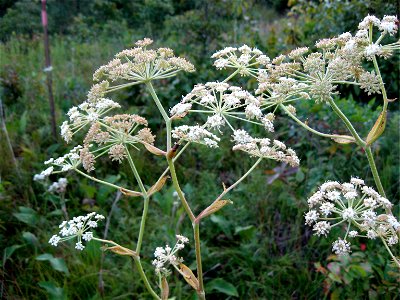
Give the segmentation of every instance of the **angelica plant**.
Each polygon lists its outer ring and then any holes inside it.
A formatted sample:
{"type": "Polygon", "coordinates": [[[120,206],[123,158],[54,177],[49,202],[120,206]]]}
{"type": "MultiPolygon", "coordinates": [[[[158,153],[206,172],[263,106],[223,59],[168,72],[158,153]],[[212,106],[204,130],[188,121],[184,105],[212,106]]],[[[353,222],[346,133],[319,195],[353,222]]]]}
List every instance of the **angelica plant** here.
{"type": "MultiPolygon", "coordinates": [[[[363,179],[352,178],[350,183],[326,182],[309,200],[310,211],[305,215],[306,225],[312,225],[316,236],[326,236],[332,227],[344,225],[347,227],[344,239],[340,238],[333,243],[333,251],[337,254],[346,254],[350,252],[349,238],[364,237],[371,239],[379,238],[397,266],[400,267],[400,259],[393,254],[393,246],[398,244],[400,233],[398,218],[392,211],[393,205],[386,197],[375,162],[372,151],[372,146],[384,132],[389,102],[379,66],[379,59],[388,59],[400,51],[400,41],[386,42],[388,38],[395,35],[398,29],[398,19],[394,16],[384,16],[381,20],[374,16],[367,15],[359,24],[357,32],[353,35],[348,31],[336,37],[322,39],[315,43],[316,51],[306,47],[301,47],[271,59],[265,58],[258,62],[261,66],[256,70],[252,68],[239,74],[256,78],[258,82],[256,92],[258,96],[260,113],[272,108],[274,114],[279,109],[303,128],[319,136],[331,139],[335,142],[345,144],[353,143],[364,150],[378,191],[364,185],[363,179]],[[355,85],[369,95],[374,94],[382,97],[382,111],[369,133],[358,133],[351,122],[334,101],[337,94],[339,85],[355,85]],[[348,134],[344,135],[325,133],[316,130],[297,116],[295,104],[300,101],[312,101],[325,104],[337,115],[347,128],[348,134]],[[356,230],[351,230],[353,226],[356,230]]],[[[215,55],[217,59],[214,64],[219,69],[233,67],[224,60],[220,61],[222,56],[235,58],[237,49],[229,47],[215,55]]],[[[244,68],[240,64],[236,63],[237,68],[244,68]]]]}
{"type": "Polygon", "coordinates": [[[346,225],[346,235],[333,243],[333,251],[338,254],[350,253],[350,243],[347,239],[362,236],[380,238],[395,262],[400,265],[389,247],[397,243],[398,239],[399,224],[392,212],[392,205],[385,195],[372,154],[371,147],[383,132],[389,102],[376,58],[388,58],[400,49],[400,42],[381,44],[386,36],[395,34],[397,30],[397,18],[386,16],[382,20],[369,16],[360,23],[360,30],[354,35],[346,33],[335,38],[318,41],[315,53],[305,47],[271,59],[260,50],[244,45],[238,48],[228,47],[211,55],[218,70],[226,69],[232,72],[224,79],[198,84],[171,108],[166,108],[153,85],[153,81],[173,77],[182,72],[195,72],[194,66],[186,59],[178,57],[168,48],[150,49],[153,40],[147,39],[136,42],[136,47],[119,52],[109,63],[99,68],[92,77],[95,81],[84,102],[68,111],[68,120],[61,125],[61,135],[68,144],[83,133],[84,137],[70,152],[58,158],[52,158],[44,163],[48,166],[39,176],[43,177],[72,171],[91,180],[117,189],[129,197],[139,197],[143,199],[143,208],[135,250],[128,249],[113,241],[97,238],[92,230],[100,217],[94,213],[61,223],[61,231],[50,239],[50,243],[55,246],[64,241],[76,239],[75,248],[83,251],[85,242],[94,240],[103,243],[103,250],[130,257],[134,262],[148,292],[154,299],[169,299],[168,278],[174,270],[194,289],[200,299],[205,299],[201,250],[200,227],[204,219],[232,202],[225,197],[244,180],[262,163],[278,161],[297,168],[301,162],[295,151],[283,142],[274,138],[276,110],[280,109],[304,128],[320,136],[329,138],[340,143],[354,143],[365,149],[378,192],[364,185],[362,180],[353,178],[349,184],[325,183],[309,201],[310,210],[306,215],[306,224],[312,225],[316,234],[326,236],[332,227],[346,225]],[[254,159],[253,165],[228,188],[223,183],[223,191],[206,207],[194,211],[195,202],[183,193],[176,170],[176,162],[188,147],[208,147],[218,151],[223,139],[230,141],[232,151],[240,151],[254,159]],[[146,221],[152,195],[160,190],[166,183],[170,176],[175,191],[193,228],[192,245],[188,238],[178,235],[175,246],[157,247],[154,252],[153,271],[159,279],[156,284],[150,281],[141,263],[142,245],[145,241],[146,221]],[[366,139],[362,139],[345,115],[335,103],[334,97],[340,84],[355,84],[367,92],[381,94],[384,102],[382,113],[366,139]],[[131,114],[111,114],[121,106],[109,98],[114,91],[141,84],[145,87],[165,124],[166,139],[164,143],[155,137],[149,128],[146,118],[131,114]],[[316,131],[296,116],[295,102],[311,100],[324,103],[336,113],[348,128],[350,135],[329,134],[316,131]],[[94,171],[98,168],[100,157],[107,158],[118,165],[126,163],[130,168],[136,181],[126,186],[108,182],[95,176],[94,171]],[[147,151],[163,159],[166,168],[156,182],[144,182],[136,166],[139,151],[147,151]],[[192,271],[177,253],[187,245],[195,247],[196,271],[192,271]],[[258,85],[254,93],[232,83],[236,76],[256,78],[258,85]],[[380,34],[377,40],[373,40],[373,26],[378,27],[380,34]],[[258,137],[247,129],[259,125],[258,137]],[[363,66],[371,61],[375,69],[371,72],[363,66]],[[202,121],[193,122],[193,116],[202,121]]]}
{"type": "Polygon", "coordinates": [[[36,176],[43,177],[73,171],[94,181],[118,189],[124,194],[131,197],[141,197],[143,201],[143,210],[135,250],[127,249],[114,241],[99,239],[92,230],[98,223],[91,218],[102,219],[99,215],[93,213],[62,222],[60,232],[50,238],[50,244],[56,247],[59,243],[74,239],[76,249],[83,250],[86,243],[94,240],[104,244],[103,250],[130,257],[134,260],[140,275],[149,293],[156,299],[167,299],[169,294],[168,278],[172,273],[169,267],[173,267],[197,293],[200,299],[205,299],[199,231],[201,220],[214,213],[232,202],[224,197],[241,182],[264,160],[275,160],[298,166],[300,161],[294,150],[286,146],[283,142],[265,137],[274,131],[272,114],[262,112],[260,99],[242,88],[227,82],[237,74],[247,75],[252,73],[254,67],[265,61],[265,56],[258,49],[245,46],[238,49],[239,57],[232,55],[228,58],[224,58],[222,52],[219,59],[227,59],[228,63],[224,66],[235,68],[234,74],[221,81],[198,84],[178,103],[171,108],[164,107],[153,86],[152,81],[176,76],[180,72],[194,72],[194,66],[184,58],[176,57],[170,48],[147,49],[153,42],[147,38],[136,43],[137,47],[118,52],[114,59],[94,73],[93,79],[98,82],[92,86],[84,102],[68,111],[68,120],[61,125],[61,135],[68,144],[83,133],[83,138],[79,144],[63,156],[46,160],[47,169],[36,176]],[[235,183],[228,187],[223,186],[223,191],[210,205],[197,212],[192,209],[193,204],[186,197],[180,187],[180,181],[176,173],[175,162],[190,145],[218,149],[223,138],[232,142],[232,151],[242,151],[255,159],[254,163],[235,183]],[[193,227],[193,238],[196,257],[196,275],[183,263],[185,259],[177,256],[177,252],[190,242],[188,238],[177,235],[177,242],[174,247],[159,247],[155,250],[153,263],[155,273],[159,278],[158,284],[159,292],[149,280],[141,264],[141,250],[145,235],[145,229],[151,196],[158,191],[166,184],[169,172],[177,196],[180,200],[193,227]],[[137,84],[143,84],[151,96],[165,123],[166,139],[164,146],[155,146],[156,138],[148,127],[148,122],[144,117],[131,114],[111,114],[115,110],[122,108],[119,104],[109,98],[112,92],[137,84]],[[136,182],[124,187],[93,176],[100,157],[106,157],[115,163],[129,165],[136,182]],[[167,166],[156,182],[152,184],[144,183],[134,163],[139,151],[144,149],[164,158],[167,166]],[[251,136],[245,129],[245,123],[255,124],[264,129],[264,134],[259,137],[251,136]],[[190,117],[199,113],[205,117],[203,123],[192,123],[190,117]],[[177,120],[187,121],[185,125],[175,125],[177,120]]]}

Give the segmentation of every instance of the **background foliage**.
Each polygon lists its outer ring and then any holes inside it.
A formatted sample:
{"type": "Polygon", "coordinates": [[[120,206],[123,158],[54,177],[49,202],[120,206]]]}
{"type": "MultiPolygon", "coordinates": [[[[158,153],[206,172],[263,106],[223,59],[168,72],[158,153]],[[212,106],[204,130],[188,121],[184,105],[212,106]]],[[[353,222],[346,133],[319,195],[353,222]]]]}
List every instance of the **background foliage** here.
{"type": "MultiPolygon", "coordinates": [[[[271,163],[260,168],[230,196],[234,204],[206,221],[202,228],[205,280],[207,292],[211,299],[239,298],[244,299],[307,298],[352,299],[367,298],[398,299],[399,275],[389,266],[386,254],[366,240],[353,245],[353,255],[346,259],[340,259],[330,254],[331,240],[313,238],[303,219],[307,196],[325,180],[346,180],[352,175],[357,175],[374,184],[362,151],[350,145],[338,145],[309,134],[282,116],[278,119],[277,136],[288,142],[301,156],[302,164],[298,170],[271,163]]],[[[153,38],[158,46],[170,47],[193,62],[199,72],[158,83],[157,88],[166,108],[175,103],[197,83],[222,79],[222,74],[216,72],[209,57],[216,50],[228,45],[246,44],[258,47],[272,57],[301,45],[312,46],[320,38],[354,30],[359,21],[368,13],[379,16],[397,13],[396,1],[309,1],[261,0],[243,1],[155,0],[135,1],[113,0],[48,0],[49,26],[58,125],[62,122],[68,109],[83,101],[91,84],[92,73],[119,51],[132,46],[134,41],[145,36],[153,38]]],[[[46,243],[62,217],[61,211],[57,209],[60,199],[32,180],[33,175],[43,168],[42,161],[65,152],[68,147],[60,140],[52,141],[46,89],[39,0],[0,0],[0,96],[3,103],[6,130],[0,130],[0,240],[2,254],[0,274],[0,298],[13,299],[140,299],[148,297],[129,260],[111,255],[105,255],[102,273],[104,284],[99,281],[101,252],[93,241],[82,254],[73,250],[73,245],[54,248],[46,243]],[[14,167],[6,136],[7,131],[18,166],[14,167]]],[[[227,151],[212,152],[199,146],[188,152],[178,165],[178,176],[183,179],[184,191],[201,208],[218,194],[223,183],[232,183],[251,162],[227,151]]],[[[152,277],[151,260],[154,247],[173,241],[175,232],[190,233],[189,223],[183,219],[184,212],[173,197],[173,189],[169,184],[152,200],[143,252],[145,268],[152,277]]],[[[399,191],[399,124],[398,101],[390,104],[389,122],[384,136],[374,149],[388,196],[398,207],[399,191]]],[[[93,209],[107,216],[116,198],[115,191],[74,175],[69,177],[69,188],[66,195],[69,215],[77,215],[93,209]]],[[[137,233],[142,203],[123,197],[114,207],[108,237],[130,248],[137,233]]],[[[380,101],[355,89],[344,90],[338,104],[362,132],[371,127],[376,117],[380,101]]],[[[297,114],[308,117],[309,123],[323,131],[345,132],[326,106],[304,103],[297,114]]],[[[150,99],[140,88],[135,87],[115,95],[127,111],[147,116],[158,115],[150,99]]],[[[382,64],[390,97],[395,99],[399,95],[398,57],[382,64]]],[[[164,168],[158,159],[144,153],[145,159],[136,159],[140,170],[146,174],[145,181],[152,182],[164,168]]],[[[124,169],[118,174],[115,165],[109,163],[95,174],[110,181],[133,182],[130,172],[124,169]]],[[[173,279],[170,286],[177,299],[186,299],[193,293],[181,280],[173,279]]],[[[162,138],[158,118],[151,118],[150,125],[158,137],[162,138]]],[[[183,254],[189,264],[194,261],[194,249],[188,247],[183,254]]]]}

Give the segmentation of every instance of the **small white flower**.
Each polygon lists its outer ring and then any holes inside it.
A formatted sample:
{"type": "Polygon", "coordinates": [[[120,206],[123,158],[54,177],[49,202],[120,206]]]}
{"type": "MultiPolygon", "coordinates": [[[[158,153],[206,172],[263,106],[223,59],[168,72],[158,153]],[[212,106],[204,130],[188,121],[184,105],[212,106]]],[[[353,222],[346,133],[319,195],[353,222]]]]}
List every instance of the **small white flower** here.
{"type": "Polygon", "coordinates": [[[84,246],[83,246],[82,242],[77,242],[75,246],[75,249],[83,251],[82,250],[86,247],[84,246]]]}
{"type": "Polygon", "coordinates": [[[343,240],[339,238],[339,239],[334,242],[333,243],[332,251],[336,254],[339,255],[346,255],[350,253],[351,252],[350,247],[350,243],[345,240],[343,240]]]}
{"type": "Polygon", "coordinates": [[[358,234],[358,232],[354,230],[353,230],[349,232],[349,237],[353,238],[357,236],[358,234]]]}

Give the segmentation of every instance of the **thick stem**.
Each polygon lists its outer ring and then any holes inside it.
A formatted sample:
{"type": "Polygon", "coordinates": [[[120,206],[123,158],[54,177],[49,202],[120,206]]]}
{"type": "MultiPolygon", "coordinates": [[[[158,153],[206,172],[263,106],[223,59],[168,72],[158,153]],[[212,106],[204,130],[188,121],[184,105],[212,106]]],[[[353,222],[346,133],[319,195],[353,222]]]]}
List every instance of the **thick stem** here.
{"type": "Polygon", "coordinates": [[[307,130],[319,136],[320,136],[333,139],[338,138],[342,139],[346,139],[350,140],[350,138],[346,138],[345,136],[340,135],[328,134],[322,133],[310,127],[303,122],[294,115],[282,104],[278,105],[295,121],[301,126],[307,130]]]}
{"type": "Polygon", "coordinates": [[[199,223],[193,223],[194,236],[195,242],[196,263],[197,265],[197,275],[199,283],[199,289],[197,292],[199,299],[204,300],[205,298],[204,286],[203,281],[202,261],[201,258],[201,245],[199,227],[199,223]]]}
{"type": "Polygon", "coordinates": [[[192,223],[195,219],[195,217],[180,187],[179,182],[177,178],[175,167],[172,159],[167,159],[173,184],[175,189],[176,190],[184,208],[192,223]]]}

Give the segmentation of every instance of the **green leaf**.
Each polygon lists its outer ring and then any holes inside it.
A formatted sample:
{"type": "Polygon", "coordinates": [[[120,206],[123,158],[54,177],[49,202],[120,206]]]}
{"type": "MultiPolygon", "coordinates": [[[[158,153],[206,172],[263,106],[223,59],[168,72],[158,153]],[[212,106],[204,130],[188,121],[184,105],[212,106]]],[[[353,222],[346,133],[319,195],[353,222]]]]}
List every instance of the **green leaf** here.
{"type": "Polygon", "coordinates": [[[298,182],[302,182],[304,180],[305,176],[304,172],[300,169],[302,168],[299,168],[296,174],[296,181],[298,182]]]}
{"type": "Polygon", "coordinates": [[[15,251],[20,248],[24,246],[22,245],[12,245],[12,246],[5,248],[3,254],[3,265],[4,265],[6,260],[8,260],[15,251]]]}
{"type": "Polygon", "coordinates": [[[39,242],[36,236],[30,232],[23,232],[22,237],[23,235],[24,240],[27,241],[28,244],[35,246],[35,247],[39,245],[39,242]]]}
{"type": "Polygon", "coordinates": [[[37,284],[42,288],[45,289],[48,294],[50,300],[62,300],[67,299],[64,289],[57,286],[52,282],[46,282],[42,281],[37,284]]]}
{"type": "Polygon", "coordinates": [[[51,265],[54,270],[62,272],[66,274],[67,275],[69,275],[69,272],[65,262],[64,259],[60,258],[56,258],[52,256],[54,255],[47,253],[43,254],[42,254],[36,257],[36,260],[41,261],[49,261],[51,265]]]}
{"type": "Polygon", "coordinates": [[[220,278],[218,278],[213,280],[207,284],[207,289],[210,291],[217,291],[226,295],[231,296],[237,297],[239,296],[236,288],[230,283],[220,278]]]}
{"type": "Polygon", "coordinates": [[[19,209],[20,213],[14,213],[13,215],[20,221],[29,225],[34,226],[39,221],[39,217],[36,211],[31,208],[20,206],[19,209]]]}
{"type": "Polygon", "coordinates": [[[235,229],[235,235],[240,235],[240,237],[241,237],[248,240],[253,238],[256,232],[256,228],[252,225],[248,225],[250,226],[243,226],[245,227],[239,226],[238,225],[235,229]]]}

